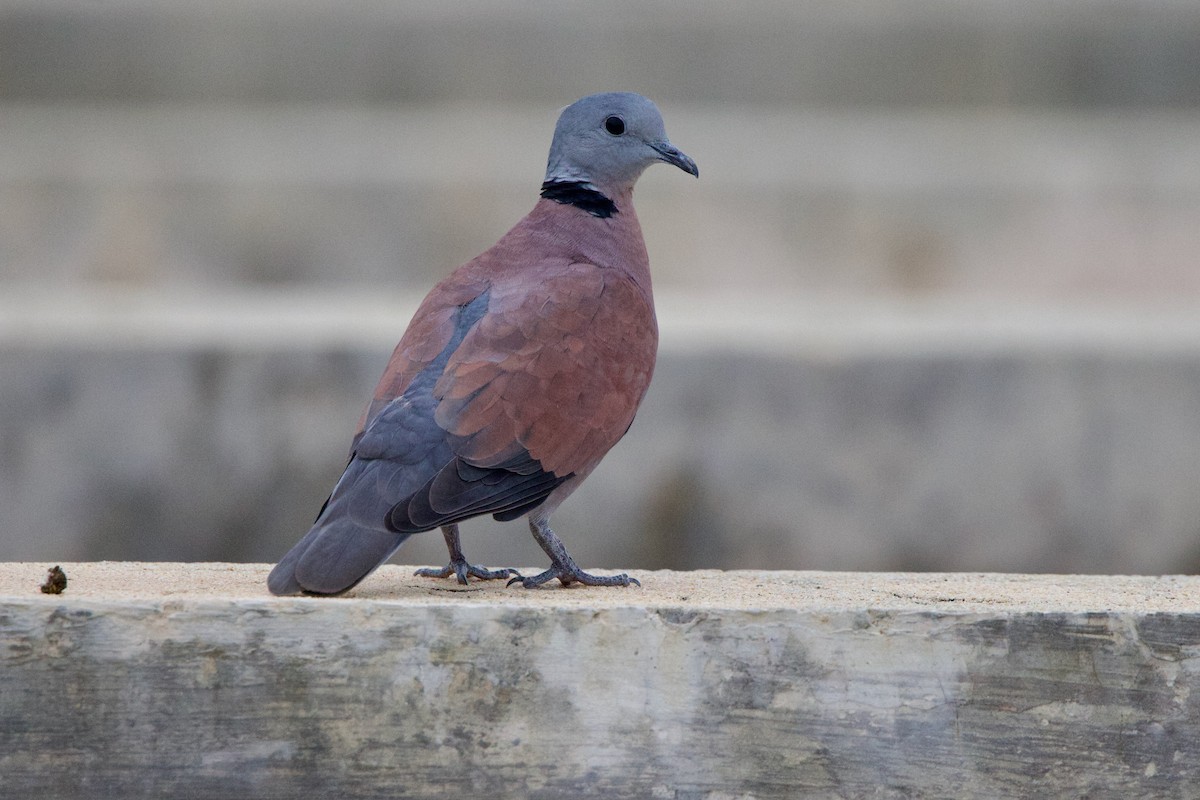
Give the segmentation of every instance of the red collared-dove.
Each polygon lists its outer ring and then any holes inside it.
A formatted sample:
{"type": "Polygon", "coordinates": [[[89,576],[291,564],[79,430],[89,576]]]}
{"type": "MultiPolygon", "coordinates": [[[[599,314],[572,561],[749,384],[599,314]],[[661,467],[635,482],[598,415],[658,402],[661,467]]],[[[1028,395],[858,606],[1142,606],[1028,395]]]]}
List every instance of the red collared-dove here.
{"type": "Polygon", "coordinates": [[[394,352],[353,439],[349,463],[307,535],[285,555],[268,577],[273,594],[337,594],[350,589],[389,558],[409,535],[441,527],[451,555],[447,568],[418,572],[428,576],[487,579],[511,577],[529,589],[557,578],[562,584],[627,585],[637,582],[626,575],[594,576],[579,569],[549,525],[550,515],[582,482],[630,426],[651,379],[658,339],[647,253],[632,202],[633,185],[647,166],[662,161],[698,176],[695,162],[668,142],[659,109],[646,98],[632,93],[603,93],[583,98],[563,110],[554,131],[541,198],[530,212],[491,248],[438,283],[423,301],[394,352]],[[552,561],[548,571],[525,578],[508,569],[489,570],[467,563],[459,544],[458,522],[487,513],[502,521],[528,514],[531,533],[552,561]]]}

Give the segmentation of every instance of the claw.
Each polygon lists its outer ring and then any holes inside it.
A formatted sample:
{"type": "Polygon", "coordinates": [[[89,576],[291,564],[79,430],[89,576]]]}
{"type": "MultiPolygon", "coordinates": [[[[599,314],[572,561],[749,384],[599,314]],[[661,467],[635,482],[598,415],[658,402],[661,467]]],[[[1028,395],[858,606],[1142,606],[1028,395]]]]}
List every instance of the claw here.
{"type": "Polygon", "coordinates": [[[521,577],[517,570],[509,568],[491,570],[468,563],[463,555],[459,540],[458,524],[443,526],[442,531],[450,556],[450,563],[442,569],[424,568],[416,570],[414,576],[437,578],[448,578],[453,574],[461,585],[467,585],[469,576],[481,580],[490,580],[506,578],[513,576],[521,577]]]}
{"type": "Polygon", "coordinates": [[[434,568],[424,568],[416,570],[414,575],[421,577],[440,578],[444,579],[454,575],[460,584],[467,585],[469,577],[474,577],[480,580],[490,580],[508,578],[515,575],[514,581],[523,578],[517,570],[509,568],[492,570],[479,566],[470,564],[461,559],[454,559],[445,567],[440,569],[434,568]]]}
{"type": "Polygon", "coordinates": [[[544,572],[527,578],[519,576],[509,581],[507,587],[519,582],[526,589],[535,588],[557,578],[564,587],[576,582],[589,586],[640,586],[640,582],[624,573],[612,576],[595,576],[581,570],[571,557],[560,540],[549,527],[547,514],[543,511],[531,516],[529,523],[530,530],[535,539],[550,558],[553,566],[544,572]]]}
{"type": "Polygon", "coordinates": [[[575,582],[590,586],[626,586],[635,585],[640,587],[640,582],[624,573],[612,576],[595,576],[583,571],[572,563],[566,566],[556,565],[535,576],[528,577],[518,576],[510,579],[505,586],[511,586],[515,583],[520,583],[523,588],[530,589],[538,587],[556,578],[565,586],[575,582]]]}

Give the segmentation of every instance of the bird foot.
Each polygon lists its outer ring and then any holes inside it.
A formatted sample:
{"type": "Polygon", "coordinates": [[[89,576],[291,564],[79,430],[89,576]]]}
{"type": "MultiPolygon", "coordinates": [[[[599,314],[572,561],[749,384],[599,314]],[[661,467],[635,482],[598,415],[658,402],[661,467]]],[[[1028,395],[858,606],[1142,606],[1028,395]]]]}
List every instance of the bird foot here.
{"type": "Polygon", "coordinates": [[[581,570],[573,562],[565,566],[557,564],[542,573],[530,577],[516,576],[509,580],[506,586],[510,586],[517,582],[527,589],[536,588],[556,578],[565,586],[575,582],[589,586],[624,586],[635,585],[640,587],[640,582],[624,573],[611,576],[595,576],[581,570]]]}
{"type": "Polygon", "coordinates": [[[445,567],[440,569],[432,568],[423,568],[415,571],[414,576],[437,578],[445,578],[455,575],[459,583],[466,585],[469,577],[474,577],[480,580],[493,580],[513,577],[513,580],[519,580],[523,578],[517,570],[509,568],[490,570],[480,566],[470,564],[462,559],[454,559],[445,567]]]}

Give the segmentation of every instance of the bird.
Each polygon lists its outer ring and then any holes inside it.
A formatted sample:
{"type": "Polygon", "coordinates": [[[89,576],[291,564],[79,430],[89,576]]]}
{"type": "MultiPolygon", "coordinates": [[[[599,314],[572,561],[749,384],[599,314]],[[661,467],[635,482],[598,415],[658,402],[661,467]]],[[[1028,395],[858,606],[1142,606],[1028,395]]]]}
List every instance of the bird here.
{"type": "Polygon", "coordinates": [[[396,347],[353,436],[348,463],[309,531],[270,571],[267,588],[275,595],[337,595],[349,590],[389,559],[409,536],[440,527],[450,555],[446,568],[418,570],[417,575],[459,581],[504,579],[530,589],[558,580],[561,585],[628,586],[639,582],[626,574],[595,576],[580,569],[550,525],[551,514],[574,492],[630,427],[651,380],[659,339],[647,252],[632,201],[634,185],[647,166],[664,162],[699,178],[696,162],[669,142],[659,108],[648,98],[627,91],[584,96],[561,111],[553,133],[544,179],[536,205],[489,249],[440,280],[422,301],[396,347]],[[511,568],[491,569],[469,563],[461,547],[459,523],[488,513],[501,522],[527,516],[531,534],[552,563],[544,572],[528,577],[511,568]]]}

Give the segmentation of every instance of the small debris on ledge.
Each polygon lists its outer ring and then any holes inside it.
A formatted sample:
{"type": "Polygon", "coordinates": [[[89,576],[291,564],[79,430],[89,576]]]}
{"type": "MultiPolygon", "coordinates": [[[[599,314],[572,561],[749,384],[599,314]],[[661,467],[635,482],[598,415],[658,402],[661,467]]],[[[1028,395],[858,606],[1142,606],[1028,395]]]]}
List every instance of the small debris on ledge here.
{"type": "Polygon", "coordinates": [[[67,587],[67,577],[61,566],[57,565],[49,569],[45,580],[40,587],[41,592],[47,594],[62,594],[67,587]]]}

